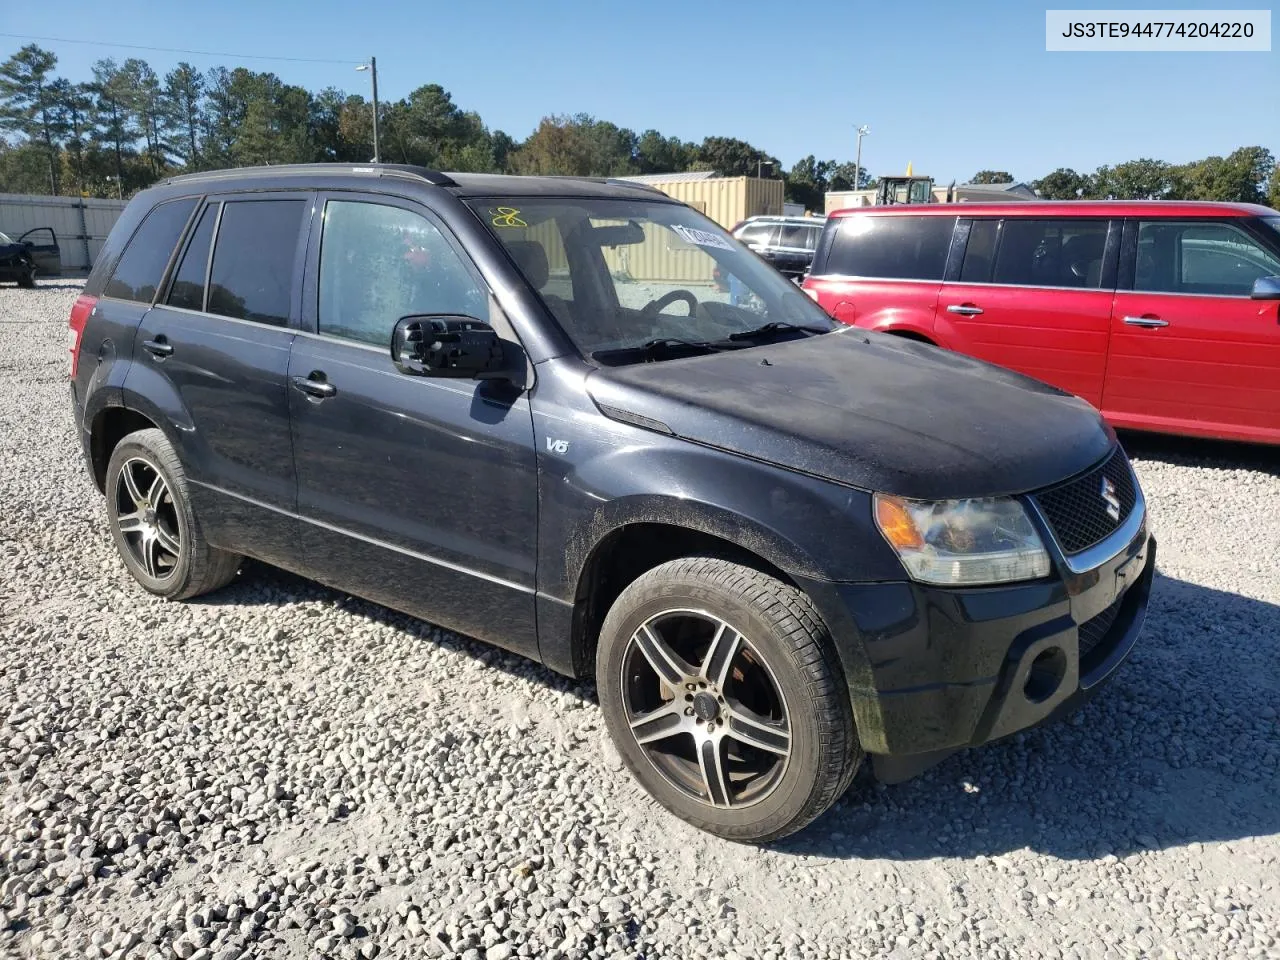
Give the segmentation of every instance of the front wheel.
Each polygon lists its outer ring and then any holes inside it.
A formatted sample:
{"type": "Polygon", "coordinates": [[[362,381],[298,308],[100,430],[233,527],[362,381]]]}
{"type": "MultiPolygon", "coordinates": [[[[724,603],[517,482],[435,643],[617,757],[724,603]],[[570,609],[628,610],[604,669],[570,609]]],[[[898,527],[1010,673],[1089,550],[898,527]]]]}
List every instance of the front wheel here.
{"type": "Polygon", "coordinates": [[[645,573],[624,590],[604,621],[597,661],[597,686],[607,726],[625,764],[659,804],[701,829],[735,841],[764,842],[796,832],[824,812],[847,788],[861,760],[847,690],[830,638],[810,601],[801,592],[759,571],[715,558],[695,557],[668,562],[645,573]]]}
{"type": "Polygon", "coordinates": [[[26,273],[18,278],[17,285],[22,288],[30,289],[36,287],[36,271],[33,265],[26,273]]]}

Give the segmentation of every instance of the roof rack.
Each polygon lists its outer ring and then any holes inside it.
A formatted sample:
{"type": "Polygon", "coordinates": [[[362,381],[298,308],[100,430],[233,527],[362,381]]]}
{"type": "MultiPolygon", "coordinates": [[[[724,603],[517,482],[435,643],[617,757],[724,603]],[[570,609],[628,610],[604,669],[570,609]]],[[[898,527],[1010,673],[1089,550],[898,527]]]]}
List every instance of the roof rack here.
{"type": "Polygon", "coordinates": [[[423,181],[436,186],[455,186],[456,182],[445,173],[407,164],[303,163],[234,168],[185,174],[167,178],[160,182],[167,184],[199,182],[241,178],[348,173],[409,178],[423,181]]]}
{"type": "Polygon", "coordinates": [[[607,185],[629,187],[667,196],[662,190],[644,183],[616,177],[603,177],[571,175],[542,174],[537,177],[547,179],[566,179],[578,181],[597,183],[607,185]]]}

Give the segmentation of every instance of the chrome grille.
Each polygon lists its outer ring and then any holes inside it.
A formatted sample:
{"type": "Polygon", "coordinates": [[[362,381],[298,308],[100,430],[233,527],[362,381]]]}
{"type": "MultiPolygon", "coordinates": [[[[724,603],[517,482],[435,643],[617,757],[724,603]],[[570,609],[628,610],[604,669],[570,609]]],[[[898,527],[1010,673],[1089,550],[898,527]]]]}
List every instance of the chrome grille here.
{"type": "Polygon", "coordinates": [[[1036,493],[1033,497],[1063,551],[1069,555],[1079,553],[1103,540],[1121,526],[1134,508],[1137,497],[1136,481],[1125,455],[1118,447],[1103,464],[1083,475],[1058,486],[1036,493]],[[1107,494],[1112,492],[1119,508],[1117,517],[1111,515],[1112,504],[1108,502],[1107,494]]]}

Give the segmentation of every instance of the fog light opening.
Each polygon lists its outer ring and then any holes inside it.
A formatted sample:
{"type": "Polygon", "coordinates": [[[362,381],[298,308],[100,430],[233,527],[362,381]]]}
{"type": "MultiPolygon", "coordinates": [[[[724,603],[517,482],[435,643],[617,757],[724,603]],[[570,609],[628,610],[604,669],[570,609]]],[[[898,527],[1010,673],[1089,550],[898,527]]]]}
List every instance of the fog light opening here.
{"type": "Polygon", "coordinates": [[[1041,652],[1033,660],[1024,685],[1024,693],[1027,699],[1033,703],[1042,703],[1054,695],[1066,674],[1067,660],[1064,651],[1058,647],[1052,647],[1041,652]]]}

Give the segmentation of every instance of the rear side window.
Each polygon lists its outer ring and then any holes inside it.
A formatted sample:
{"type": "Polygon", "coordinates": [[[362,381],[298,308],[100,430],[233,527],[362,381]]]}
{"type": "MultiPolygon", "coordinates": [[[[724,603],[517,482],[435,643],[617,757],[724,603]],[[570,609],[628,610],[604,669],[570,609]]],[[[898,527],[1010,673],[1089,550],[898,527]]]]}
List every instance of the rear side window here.
{"type": "Polygon", "coordinates": [[[1211,222],[1149,221],[1140,223],[1134,288],[1139,291],[1166,292],[1215,296],[1250,296],[1254,281],[1261,277],[1280,275],[1280,258],[1234,224],[1211,222]]]}
{"type": "Polygon", "coordinates": [[[227,202],[221,218],[213,255],[207,311],[219,315],[279,326],[287,325],[294,296],[294,263],[305,204],[303,199],[227,202]]]}
{"type": "Polygon", "coordinates": [[[1075,287],[1100,289],[1108,222],[1104,220],[1066,219],[1054,220],[1011,218],[1004,221],[991,282],[1010,285],[1075,287]]]}
{"type": "Polygon", "coordinates": [[[906,217],[849,216],[841,219],[824,272],[866,278],[929,280],[942,280],[956,218],[936,216],[906,217]]]}
{"type": "Polygon", "coordinates": [[[209,254],[213,230],[220,204],[211,204],[204,210],[187,246],[166,301],[168,305],[196,311],[203,311],[209,254]]]}
{"type": "Polygon", "coordinates": [[[103,294],[107,297],[150,304],[154,298],[165,269],[182,232],[197,202],[195,197],[161,203],[148,213],[125,249],[103,294]]]}
{"type": "Polygon", "coordinates": [[[990,283],[994,261],[999,222],[994,220],[979,220],[972,223],[962,265],[960,281],[964,283],[990,283]]]}
{"type": "Polygon", "coordinates": [[[785,247],[810,250],[816,249],[818,236],[820,232],[818,228],[806,225],[783,225],[779,245],[785,247]]]}

